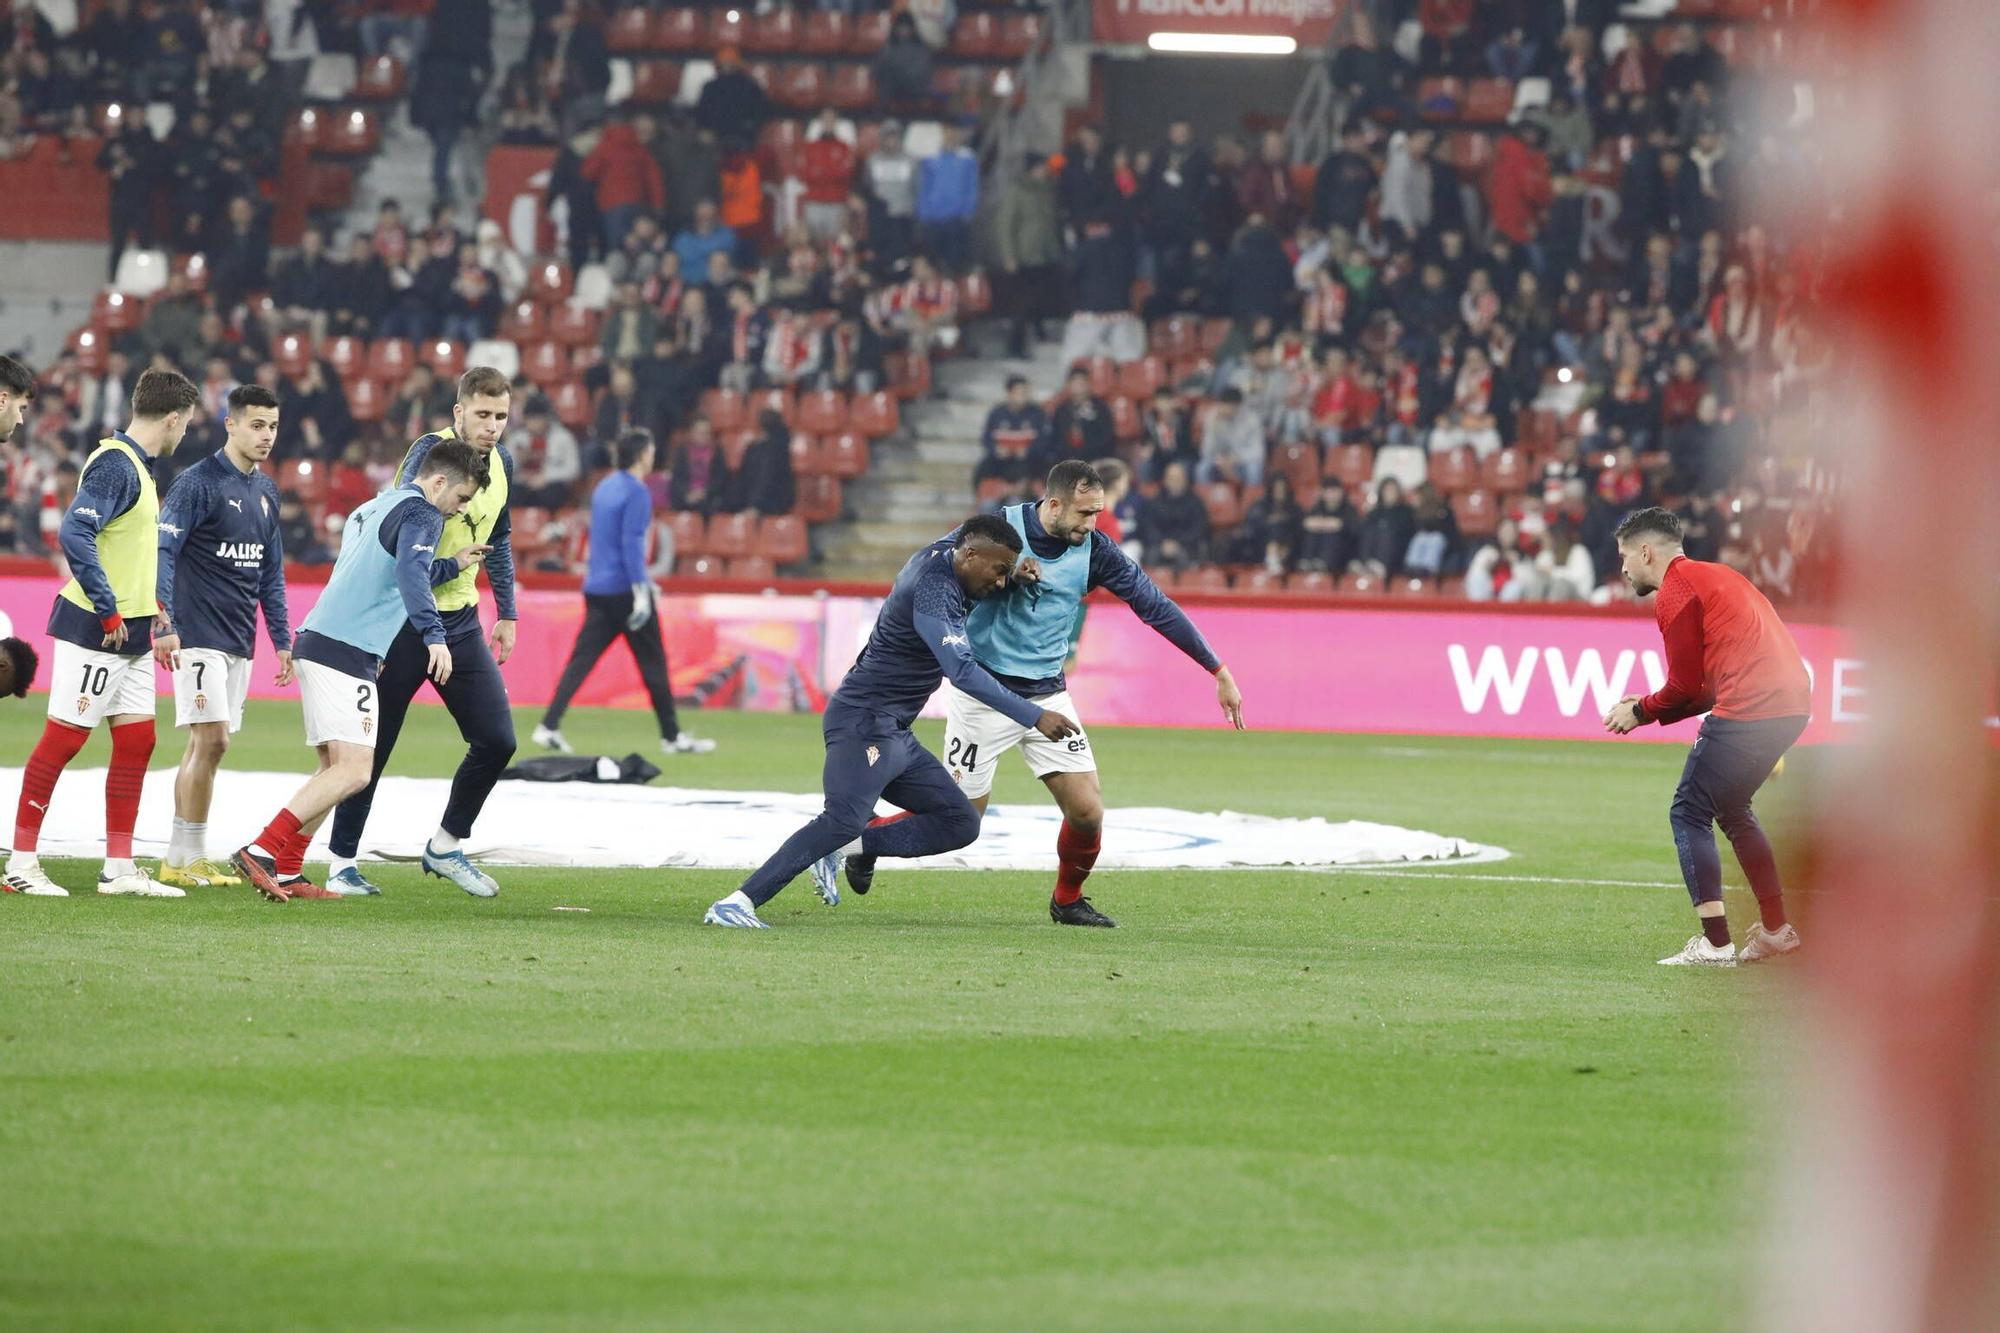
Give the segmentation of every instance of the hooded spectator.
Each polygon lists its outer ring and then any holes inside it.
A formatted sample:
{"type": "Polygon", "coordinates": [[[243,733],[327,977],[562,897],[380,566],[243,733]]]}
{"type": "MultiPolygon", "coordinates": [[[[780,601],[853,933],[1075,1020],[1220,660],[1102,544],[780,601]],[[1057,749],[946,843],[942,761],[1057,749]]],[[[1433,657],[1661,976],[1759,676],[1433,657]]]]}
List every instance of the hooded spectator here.
{"type": "Polygon", "coordinates": [[[621,119],[606,126],[597,144],[581,164],[580,175],[594,187],[596,205],[601,218],[606,253],[618,250],[635,220],[644,213],[660,214],[665,204],[665,186],[659,167],[632,121],[621,119]]]}

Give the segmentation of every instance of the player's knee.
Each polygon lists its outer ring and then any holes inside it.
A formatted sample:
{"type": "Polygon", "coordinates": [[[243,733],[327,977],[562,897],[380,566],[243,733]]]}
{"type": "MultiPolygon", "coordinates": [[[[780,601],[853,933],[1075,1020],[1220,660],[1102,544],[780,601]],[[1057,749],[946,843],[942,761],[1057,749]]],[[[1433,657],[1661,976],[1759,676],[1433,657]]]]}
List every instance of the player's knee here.
{"type": "Polygon", "coordinates": [[[980,830],[981,816],[968,800],[961,800],[958,804],[945,812],[944,835],[950,842],[949,850],[969,845],[978,839],[980,830]]]}
{"type": "Polygon", "coordinates": [[[1683,790],[1677,792],[1671,804],[1669,816],[1671,824],[1678,828],[1708,829],[1714,825],[1714,813],[1708,804],[1687,791],[1683,790]]]}
{"type": "Polygon", "coordinates": [[[201,759],[211,764],[220,762],[230,748],[231,740],[226,726],[215,724],[203,724],[194,728],[191,741],[195,754],[201,759]]]}

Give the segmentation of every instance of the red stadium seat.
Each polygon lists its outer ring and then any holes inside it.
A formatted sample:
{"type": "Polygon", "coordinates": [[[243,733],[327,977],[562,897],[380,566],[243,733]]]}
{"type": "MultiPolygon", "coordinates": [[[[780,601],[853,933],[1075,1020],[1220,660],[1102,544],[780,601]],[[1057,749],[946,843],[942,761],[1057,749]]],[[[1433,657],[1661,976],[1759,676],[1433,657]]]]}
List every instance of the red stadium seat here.
{"type": "Polygon", "coordinates": [[[887,44],[891,23],[891,16],[887,9],[873,11],[855,16],[850,27],[850,37],[849,50],[855,54],[869,56],[879,53],[887,44]]]}
{"type": "Polygon", "coordinates": [[[322,130],[317,151],[339,156],[371,156],[379,146],[381,135],[380,123],[374,113],[357,107],[334,112],[328,125],[322,130]]]}
{"type": "Polygon", "coordinates": [[[1450,77],[1428,77],[1418,81],[1417,104],[1420,116],[1432,120],[1449,120],[1458,118],[1464,102],[1464,85],[1461,79],[1450,77]]]}
{"type": "Polygon", "coordinates": [[[1199,485],[1197,491],[1207,510],[1212,531],[1221,531],[1233,528],[1242,520],[1242,507],[1235,484],[1227,482],[1212,482],[1199,485]]]}
{"type": "Polygon", "coordinates": [[[1306,595],[1330,595],[1335,591],[1336,581],[1332,574],[1322,571],[1290,573],[1285,580],[1285,589],[1290,592],[1306,595]]]}
{"type": "Polygon", "coordinates": [[[932,386],[931,364],[927,356],[915,354],[891,353],[883,359],[889,389],[896,399],[906,401],[917,399],[928,393],[932,386]]]}
{"type": "Polygon", "coordinates": [[[797,177],[800,173],[801,153],[804,140],[803,125],[798,119],[781,118],[768,121],[758,135],[757,150],[761,165],[772,175],[782,178],[797,177]]]}
{"type": "Polygon", "coordinates": [[[633,84],[628,100],[636,106],[663,106],[671,104],[679,94],[682,62],[669,59],[650,59],[635,62],[633,70],[633,84]]]}
{"type": "Polygon", "coordinates": [[[307,163],[304,189],[305,203],[309,212],[327,212],[344,211],[351,205],[354,195],[355,173],[353,166],[332,162],[315,161],[307,163]]]}
{"type": "Polygon", "coordinates": [[[1218,566],[1209,565],[1192,568],[1182,572],[1175,585],[1179,591],[1212,592],[1227,592],[1231,586],[1227,572],[1218,566]]]}
{"type": "Polygon", "coordinates": [[[310,336],[294,333],[279,335],[272,343],[272,357],[281,375],[288,379],[295,380],[302,378],[313,359],[313,348],[310,336]]]}
{"type": "Polygon", "coordinates": [[[1486,488],[1504,494],[1519,494],[1527,489],[1531,479],[1531,463],[1525,452],[1516,448],[1502,448],[1486,458],[1483,467],[1483,480],[1486,488]]]}
{"type": "Polygon", "coordinates": [[[1358,493],[1372,478],[1374,465],[1373,450],[1366,444],[1345,444],[1329,450],[1324,461],[1322,475],[1339,481],[1351,492],[1358,493]]]}
{"type": "Polygon", "coordinates": [[[1468,120],[1501,122],[1506,120],[1512,111],[1515,92],[1513,82],[1504,78],[1484,78],[1471,81],[1467,88],[1463,113],[1468,120]]]}
{"type": "Polygon", "coordinates": [[[999,25],[991,14],[982,12],[963,15],[958,18],[943,54],[949,59],[976,60],[991,58],[996,54],[1000,39],[999,25]]]}
{"type": "Polygon", "coordinates": [[[521,300],[510,307],[499,325],[497,336],[521,345],[543,338],[547,328],[546,312],[543,307],[530,300],[521,300]]]}
{"type": "Polygon", "coordinates": [[[753,555],[733,558],[727,561],[726,576],[733,580],[756,581],[773,579],[776,575],[774,564],[769,558],[759,555],[753,555]]]}
{"type": "Polygon", "coordinates": [[[677,511],[671,514],[669,521],[674,541],[674,549],[677,560],[707,553],[707,541],[708,521],[701,513],[693,511],[677,511]]]}
{"type": "Polygon", "coordinates": [[[803,432],[794,432],[790,438],[790,453],[791,465],[795,476],[822,475],[830,474],[831,467],[819,437],[803,432]]]}
{"type": "Polygon", "coordinates": [[[569,266],[561,261],[549,260],[534,265],[529,274],[528,294],[536,301],[546,306],[557,305],[567,300],[573,290],[574,278],[569,266]]]}
{"type": "Polygon", "coordinates": [[[1431,484],[1448,497],[1479,488],[1481,482],[1481,470],[1474,451],[1470,447],[1463,446],[1430,456],[1428,474],[1431,484]]]}
{"type": "Polygon", "coordinates": [[[755,540],[755,553],[769,560],[775,565],[791,564],[805,559],[810,551],[806,523],[795,515],[764,516],[759,525],[755,540]]]}
{"type": "Polygon", "coordinates": [[[207,289],[210,270],[208,260],[204,254],[196,252],[178,258],[173,262],[176,269],[182,273],[192,287],[199,292],[207,289]]]}
{"type": "Polygon", "coordinates": [[[1271,451],[1269,471],[1286,476],[1291,485],[1295,501],[1308,508],[1318,488],[1321,467],[1318,446],[1310,443],[1296,442],[1279,446],[1271,451]]]}
{"type": "Polygon", "coordinates": [[[1146,572],[1156,585],[1163,589],[1172,589],[1177,585],[1179,576],[1177,571],[1171,566],[1162,565],[1147,568],[1146,572]]]}
{"type": "Polygon", "coordinates": [[[406,72],[401,62],[393,57],[385,54],[363,60],[358,71],[354,94],[359,99],[370,101],[395,101],[402,96],[406,83],[406,72]]]}
{"type": "Polygon", "coordinates": [[[795,400],[791,390],[783,388],[766,388],[751,391],[746,400],[747,421],[746,426],[755,427],[759,425],[764,411],[777,411],[789,426],[793,423],[795,400]]]}
{"type": "Polygon", "coordinates": [[[851,429],[858,431],[872,439],[879,438],[895,433],[901,421],[896,396],[884,391],[878,391],[867,395],[856,394],[850,403],[848,423],[851,429]]]}
{"type": "Polygon", "coordinates": [[[305,107],[295,113],[285,130],[285,139],[303,144],[310,151],[318,151],[324,137],[330,132],[331,114],[312,107],[305,107]]]}
{"type": "Polygon", "coordinates": [[[751,26],[749,17],[746,13],[748,6],[730,8],[717,8],[710,13],[707,28],[707,44],[709,49],[716,50],[725,47],[742,48],[751,26]]]}
{"type": "Polygon", "coordinates": [[[321,354],[329,363],[339,378],[345,383],[363,372],[370,358],[370,350],[366,340],[350,335],[340,335],[325,341],[320,350],[321,354]]]}
{"type": "Polygon", "coordinates": [[[572,379],[559,384],[550,395],[552,408],[558,420],[573,430],[584,429],[590,424],[593,416],[593,406],[590,393],[580,381],[572,379]]]}
{"type": "Polygon", "coordinates": [[[327,463],[310,460],[290,460],[280,464],[277,470],[277,485],[281,491],[293,491],[310,506],[326,500],[332,485],[332,468],[327,463]]]}
{"type": "Polygon", "coordinates": [[[443,339],[433,339],[426,343],[423,351],[424,359],[443,382],[451,383],[464,373],[467,363],[467,348],[464,343],[443,339]]]}
{"type": "Polygon", "coordinates": [[[866,437],[854,431],[842,431],[821,438],[820,446],[827,472],[844,480],[859,478],[868,472],[870,461],[869,443],[866,437]]]}
{"type": "Polygon", "coordinates": [[[519,345],[521,373],[534,384],[545,391],[571,378],[574,373],[568,348],[552,340],[543,339],[519,345]]]}
{"type": "Polygon", "coordinates": [[[1218,316],[1206,319],[1200,324],[1199,349],[1203,354],[1213,357],[1227,340],[1234,326],[1231,318],[1218,316]]]}
{"type": "Polygon", "coordinates": [[[662,10],[652,23],[652,42],[657,49],[679,53],[708,50],[705,10],[684,7],[662,10]]]}
{"type": "Polygon", "coordinates": [[[1434,579],[1412,575],[1396,577],[1388,582],[1388,591],[1394,595],[1409,597],[1436,597],[1439,591],[1438,582],[1434,579]]]}
{"type": "Polygon", "coordinates": [[[1157,356],[1149,356],[1139,360],[1122,363],[1119,368],[1116,392],[1122,397],[1137,400],[1148,400],[1167,380],[1167,367],[1163,359],[1157,356]]]}
{"type": "Polygon", "coordinates": [[[801,24],[795,11],[788,9],[776,9],[769,13],[754,17],[747,27],[743,44],[746,51],[764,54],[787,54],[797,50],[802,41],[801,24]]]}
{"type": "Polygon", "coordinates": [[[607,47],[612,53],[626,55],[646,52],[655,48],[656,42],[653,12],[644,6],[633,6],[615,11],[606,24],[604,34],[607,47]]]}
{"type": "Polygon", "coordinates": [[[411,343],[406,340],[393,338],[379,338],[371,345],[367,371],[370,376],[391,383],[400,383],[416,363],[416,353],[411,343]]]}
{"type": "Polygon", "coordinates": [[[774,75],[770,91],[773,99],[779,106],[803,110],[815,110],[827,102],[826,75],[819,64],[806,62],[788,64],[778,68],[774,75]]]}
{"type": "Polygon", "coordinates": [[[800,33],[798,49],[805,54],[831,56],[842,53],[848,48],[850,40],[850,26],[847,14],[816,9],[808,13],[800,33]]]}
{"type": "Polygon", "coordinates": [[[1499,519],[1498,507],[1493,496],[1485,491],[1473,490],[1452,496],[1452,508],[1462,536],[1470,538],[1488,536],[1497,530],[1499,519]]]}
{"type": "Polygon", "coordinates": [[[548,336],[571,347],[595,346],[599,343],[601,312],[570,304],[565,304],[550,311],[548,336]]]}
{"type": "Polygon", "coordinates": [[[715,389],[704,392],[699,403],[700,416],[718,433],[744,429],[750,420],[743,394],[731,389],[715,389]]]}
{"type": "Polygon", "coordinates": [[[1268,595],[1286,591],[1285,575],[1266,568],[1259,568],[1238,576],[1235,586],[1238,591],[1268,595]]]}
{"type": "Polygon", "coordinates": [[[389,396],[378,380],[363,376],[343,380],[345,396],[349,413],[357,422],[368,423],[381,420],[387,410],[389,396]]]}
{"type": "Polygon", "coordinates": [[[795,511],[802,520],[808,523],[821,523],[839,519],[842,515],[842,497],[840,480],[827,476],[798,477],[796,484],[797,504],[795,511]]]}
{"type": "Polygon", "coordinates": [[[1071,367],[1072,371],[1079,368],[1088,371],[1091,392],[1099,397],[1108,398],[1116,396],[1119,377],[1119,365],[1109,357],[1097,356],[1077,363],[1071,367]]]}
{"type": "Polygon", "coordinates": [[[979,315],[991,311],[993,299],[991,285],[984,274],[975,271],[960,279],[959,284],[963,312],[968,315],[979,315]]]}
{"type": "Polygon", "coordinates": [[[1014,485],[1004,478],[989,477],[980,481],[976,488],[975,501],[979,509],[984,510],[991,508],[1014,492],[1014,485]]]}
{"type": "Polygon", "coordinates": [[[873,107],[878,99],[870,67],[865,65],[842,64],[832,67],[827,86],[827,101],[836,108],[844,110],[865,110],[873,107]]]}
{"type": "Polygon", "coordinates": [[[845,429],[847,422],[847,400],[844,394],[832,389],[805,393],[797,399],[795,424],[798,429],[816,434],[830,434],[845,429]]]}
{"type": "Polygon", "coordinates": [[[749,448],[756,438],[755,432],[746,430],[729,432],[722,435],[718,442],[722,458],[726,466],[732,470],[740,469],[744,458],[749,448]]]}
{"type": "Polygon", "coordinates": [[[1199,351],[1200,323],[1195,316],[1175,315],[1154,322],[1149,333],[1150,350],[1156,355],[1169,358],[1179,358],[1189,356],[1199,351]]]}
{"type": "Polygon", "coordinates": [[[1045,30],[1040,13],[1012,13],[1001,20],[999,37],[993,54],[1002,59],[1017,63],[1039,44],[1045,30]]]}
{"type": "Polygon", "coordinates": [[[1358,573],[1345,576],[1340,589],[1343,594],[1357,596],[1386,596],[1387,590],[1384,580],[1370,573],[1358,573]]]}
{"type": "Polygon", "coordinates": [[[768,94],[772,91],[777,72],[776,67],[770,62],[761,60],[748,63],[743,71],[768,94]]]}
{"type": "Polygon", "coordinates": [[[143,302],[137,297],[114,291],[101,291],[93,300],[90,318],[91,325],[111,333],[128,332],[138,327],[143,318],[143,302]]]}
{"type": "Polygon", "coordinates": [[[79,368],[90,375],[102,375],[108,361],[108,348],[106,335],[92,328],[84,327],[73,334],[68,345],[76,355],[79,368]]]}

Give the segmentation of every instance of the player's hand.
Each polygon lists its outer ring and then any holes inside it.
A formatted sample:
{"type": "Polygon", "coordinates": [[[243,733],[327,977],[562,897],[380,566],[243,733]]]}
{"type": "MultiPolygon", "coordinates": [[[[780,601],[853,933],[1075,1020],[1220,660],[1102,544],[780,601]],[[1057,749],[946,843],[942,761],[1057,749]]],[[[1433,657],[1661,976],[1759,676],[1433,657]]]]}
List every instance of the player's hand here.
{"type": "Polygon", "coordinates": [[[452,658],[448,646],[441,644],[430,644],[428,648],[428,662],[426,674],[439,686],[445,685],[452,672],[452,658]]]}
{"type": "Polygon", "coordinates": [[[102,641],[102,646],[105,650],[114,651],[120,651],[129,639],[129,626],[122,621],[116,629],[106,632],[102,641]]]}
{"type": "Polygon", "coordinates": [[[156,636],[153,641],[153,658],[159,666],[171,672],[178,669],[179,663],[178,653],[180,648],[180,640],[177,634],[170,632],[164,635],[156,636]]]}
{"type": "Polygon", "coordinates": [[[507,662],[515,648],[517,640],[517,621],[503,619],[496,622],[489,640],[489,646],[496,660],[496,664],[503,665],[507,662]]]}
{"type": "Polygon", "coordinates": [[[1639,696],[1626,696],[1605,714],[1604,725],[1608,732],[1621,735],[1628,733],[1640,725],[1638,710],[1639,696]]]}
{"type": "Polygon", "coordinates": [[[1079,734],[1081,729],[1075,721],[1060,713],[1044,709],[1036,720],[1035,729],[1046,738],[1050,740],[1060,740],[1079,734]]]}
{"type": "Polygon", "coordinates": [[[1012,572],[1012,581],[1022,585],[1037,585],[1041,577],[1041,570],[1038,560],[1032,556],[1027,556],[1020,561],[1012,572]]]}
{"type": "Polygon", "coordinates": [[[1225,716],[1236,730],[1246,729],[1242,714],[1243,696],[1226,666],[1219,669],[1215,674],[1218,702],[1225,716]]]}
{"type": "Polygon", "coordinates": [[[653,614],[655,590],[651,584],[643,582],[632,585],[632,609],[627,618],[625,625],[627,632],[635,633],[642,629],[653,614]]]}
{"type": "Polygon", "coordinates": [[[280,650],[277,654],[279,668],[274,684],[280,687],[288,686],[293,683],[296,673],[292,652],[280,650]]]}
{"type": "Polygon", "coordinates": [[[480,544],[466,547],[455,553],[453,557],[462,572],[481,563],[484,557],[491,549],[490,545],[480,544]]]}

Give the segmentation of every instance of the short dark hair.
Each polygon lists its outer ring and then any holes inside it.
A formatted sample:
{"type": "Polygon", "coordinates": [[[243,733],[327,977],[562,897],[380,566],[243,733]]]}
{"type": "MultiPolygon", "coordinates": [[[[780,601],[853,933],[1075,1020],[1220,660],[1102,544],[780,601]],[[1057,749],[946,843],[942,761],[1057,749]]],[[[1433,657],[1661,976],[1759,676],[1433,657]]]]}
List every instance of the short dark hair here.
{"type": "Polygon", "coordinates": [[[1671,511],[1661,507],[1655,506],[1637,511],[1626,517],[1615,530],[1615,540],[1621,544],[1629,539],[1651,535],[1663,537],[1672,544],[1679,545],[1683,540],[1684,530],[1682,520],[1671,511]]]}
{"type": "Polygon", "coordinates": [[[14,668],[13,697],[26,697],[36,674],[39,659],[35,649],[27,642],[17,637],[10,637],[0,640],[0,649],[11,659],[14,668]]]}
{"type": "Polygon", "coordinates": [[[1217,397],[1222,404],[1239,405],[1244,402],[1244,395],[1239,387],[1230,386],[1223,389],[1217,397]]]}
{"type": "Polygon", "coordinates": [[[485,366],[475,366],[465,371],[458,380],[457,399],[462,402],[481,396],[511,396],[512,384],[508,377],[496,368],[485,366]]]}
{"type": "Polygon", "coordinates": [[[1104,489],[1105,479],[1096,468],[1089,463],[1078,459],[1066,459],[1055,464],[1047,475],[1045,493],[1050,496],[1067,499],[1082,490],[1104,489]]]}
{"type": "Polygon", "coordinates": [[[449,440],[435,443],[426,454],[416,473],[417,479],[440,474],[447,476],[455,483],[466,480],[474,480],[482,490],[490,477],[486,460],[474,446],[458,440],[449,440]]]}
{"type": "Polygon", "coordinates": [[[35,379],[31,371],[21,362],[10,356],[0,355],[0,390],[22,398],[31,399],[35,396],[35,379]]]}
{"type": "Polygon", "coordinates": [[[185,375],[173,370],[154,368],[141,373],[135,385],[132,398],[132,410],[135,417],[153,419],[162,418],[176,412],[189,411],[200,402],[199,390],[185,375]]]}
{"type": "Polygon", "coordinates": [[[280,408],[280,401],[274,392],[259,383],[244,383],[231,390],[226,401],[232,417],[239,409],[254,407],[274,409],[280,408]]]}
{"type": "Polygon", "coordinates": [[[614,443],[614,464],[621,470],[631,468],[648,449],[654,448],[655,440],[651,431],[643,428],[634,428],[623,433],[614,443]]]}
{"type": "Polygon", "coordinates": [[[954,546],[962,548],[975,539],[991,542],[1017,554],[1023,549],[1022,537],[1004,517],[991,514],[980,514],[967,519],[958,532],[954,546]]]}
{"type": "Polygon", "coordinates": [[[1008,376],[1005,382],[1005,390],[1010,391],[1017,387],[1024,387],[1028,385],[1028,381],[1023,375],[1015,374],[1008,376]]]}

